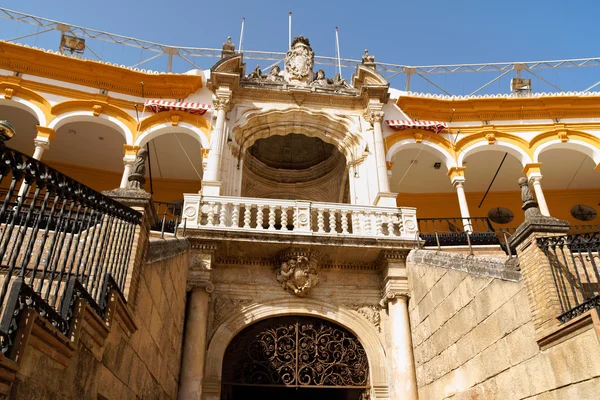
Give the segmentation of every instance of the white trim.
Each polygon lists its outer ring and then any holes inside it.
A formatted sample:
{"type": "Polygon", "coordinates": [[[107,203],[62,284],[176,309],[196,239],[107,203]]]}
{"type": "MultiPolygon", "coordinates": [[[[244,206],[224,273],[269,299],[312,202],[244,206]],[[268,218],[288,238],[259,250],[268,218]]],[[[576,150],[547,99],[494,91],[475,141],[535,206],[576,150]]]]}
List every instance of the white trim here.
{"type": "Polygon", "coordinates": [[[431,150],[441,154],[443,158],[448,169],[457,166],[457,164],[453,156],[443,148],[443,147],[431,142],[424,139],[421,143],[417,143],[412,139],[406,139],[398,142],[393,145],[388,149],[386,157],[386,161],[392,161],[393,156],[399,151],[405,149],[422,149],[422,146],[426,146],[430,149],[425,149],[431,153],[431,150]]]}
{"type": "Polygon", "coordinates": [[[116,118],[102,114],[96,117],[91,111],[74,111],[59,115],[51,121],[48,127],[56,131],[65,124],[72,122],[87,122],[98,123],[112,128],[119,132],[125,139],[127,144],[131,144],[133,141],[133,134],[127,126],[116,118]]]}
{"type": "Polygon", "coordinates": [[[32,115],[37,118],[39,125],[45,127],[47,122],[46,117],[43,111],[37,106],[31,102],[27,100],[14,96],[10,99],[0,98],[0,105],[7,106],[12,106],[23,110],[28,112],[32,115]]]}
{"type": "Polygon", "coordinates": [[[563,142],[559,139],[556,139],[543,143],[536,147],[533,156],[534,162],[539,162],[539,158],[542,152],[546,151],[549,147],[556,148],[561,148],[565,149],[574,150],[587,155],[593,160],[596,165],[600,164],[600,150],[591,144],[580,140],[574,139],[568,139],[567,142],[563,142]]]}
{"type": "Polygon", "coordinates": [[[522,165],[524,165],[533,162],[530,156],[521,148],[511,143],[500,140],[496,140],[495,144],[491,145],[486,141],[479,141],[463,149],[458,155],[458,166],[463,166],[464,159],[469,155],[486,150],[507,152],[518,158],[522,165]]]}
{"type": "Polygon", "coordinates": [[[179,122],[177,126],[173,126],[171,122],[166,122],[158,125],[155,125],[140,133],[133,144],[141,147],[151,140],[159,136],[170,133],[183,133],[193,137],[200,143],[203,148],[211,148],[206,134],[201,129],[191,124],[184,122],[179,122]]]}

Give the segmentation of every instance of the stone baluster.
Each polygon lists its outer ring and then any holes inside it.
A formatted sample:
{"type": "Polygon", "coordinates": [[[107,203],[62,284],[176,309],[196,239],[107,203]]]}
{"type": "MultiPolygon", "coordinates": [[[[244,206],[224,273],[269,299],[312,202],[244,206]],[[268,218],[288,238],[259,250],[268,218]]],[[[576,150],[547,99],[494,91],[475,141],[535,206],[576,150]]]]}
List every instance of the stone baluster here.
{"type": "Polygon", "coordinates": [[[227,209],[228,203],[221,203],[220,205],[219,222],[219,226],[222,227],[226,227],[227,213],[227,209]]]}
{"type": "Polygon", "coordinates": [[[366,211],[364,213],[360,213],[365,216],[364,217],[364,226],[363,233],[367,235],[369,235],[373,233],[372,228],[372,212],[366,211]]]}
{"type": "Polygon", "coordinates": [[[360,217],[359,212],[355,211],[354,210],[351,214],[352,229],[352,233],[355,234],[360,234],[361,230],[360,217]]]}
{"type": "Polygon", "coordinates": [[[268,229],[271,230],[275,230],[275,224],[276,210],[276,206],[272,205],[269,205],[269,209],[268,222],[269,226],[268,229]]]}
{"type": "Polygon", "coordinates": [[[387,220],[388,236],[397,236],[397,234],[395,230],[394,221],[395,214],[392,212],[388,212],[387,215],[387,220]]]}
{"type": "Polygon", "coordinates": [[[215,203],[214,202],[210,202],[208,203],[207,222],[207,226],[214,226],[215,207],[215,203]]]}
{"type": "Polygon", "coordinates": [[[377,212],[376,214],[375,212],[375,224],[376,236],[383,236],[383,229],[382,214],[381,212],[377,212]]]}
{"type": "Polygon", "coordinates": [[[240,205],[241,204],[237,203],[233,205],[232,216],[232,227],[237,228],[239,227],[239,221],[240,205]]]}
{"type": "Polygon", "coordinates": [[[318,229],[318,233],[323,233],[325,232],[324,227],[324,209],[318,209],[317,223],[318,229]]]}
{"type": "Polygon", "coordinates": [[[337,225],[336,218],[337,210],[332,208],[333,209],[329,209],[329,233],[337,233],[337,225]]]}
{"type": "Polygon", "coordinates": [[[348,234],[348,211],[346,210],[341,210],[341,222],[342,234],[348,234]]]}
{"type": "Polygon", "coordinates": [[[263,212],[264,206],[262,205],[258,205],[257,208],[256,227],[256,229],[263,229],[263,221],[264,217],[263,216],[263,212]]]}
{"type": "Polygon", "coordinates": [[[281,209],[281,229],[282,231],[286,231],[288,230],[287,226],[288,222],[288,214],[289,206],[282,206],[281,209]]]}
{"type": "Polygon", "coordinates": [[[251,227],[251,215],[252,205],[250,204],[244,204],[244,218],[243,222],[244,222],[243,228],[246,229],[250,229],[251,227]]]}

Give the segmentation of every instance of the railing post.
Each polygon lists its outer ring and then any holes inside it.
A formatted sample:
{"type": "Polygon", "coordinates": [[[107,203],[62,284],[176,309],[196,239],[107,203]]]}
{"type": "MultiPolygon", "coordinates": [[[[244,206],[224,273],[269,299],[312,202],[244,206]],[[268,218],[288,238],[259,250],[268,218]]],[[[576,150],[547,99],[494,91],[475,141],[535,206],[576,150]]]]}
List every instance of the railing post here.
{"type": "Polygon", "coordinates": [[[541,214],[528,186],[527,178],[520,178],[519,183],[522,192],[523,208],[525,212],[525,220],[517,229],[507,246],[515,246],[518,255],[519,263],[525,285],[529,294],[530,305],[536,334],[539,338],[541,333],[558,325],[557,317],[562,313],[559,295],[553,274],[551,259],[536,243],[538,238],[561,235],[567,232],[569,228],[569,223],[552,217],[546,217],[541,214]]]}
{"type": "Polygon", "coordinates": [[[312,211],[310,202],[300,201],[296,201],[295,209],[294,214],[294,232],[312,232],[312,221],[311,217],[312,211]]]}

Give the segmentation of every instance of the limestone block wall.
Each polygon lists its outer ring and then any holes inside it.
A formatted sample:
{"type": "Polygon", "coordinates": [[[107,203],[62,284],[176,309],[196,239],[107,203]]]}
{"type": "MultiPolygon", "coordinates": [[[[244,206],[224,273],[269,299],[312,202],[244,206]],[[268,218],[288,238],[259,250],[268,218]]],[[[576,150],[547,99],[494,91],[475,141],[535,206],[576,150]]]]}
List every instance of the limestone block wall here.
{"type": "Polygon", "coordinates": [[[409,307],[419,395],[423,399],[596,399],[600,389],[600,346],[596,331],[592,326],[577,332],[563,341],[541,350],[536,341],[527,292],[517,272],[504,266],[504,260],[423,250],[417,250],[410,253],[407,262],[411,297],[409,307]]]}
{"type": "MultiPolygon", "coordinates": [[[[164,399],[177,397],[185,311],[189,247],[186,239],[150,239],[146,260],[142,268],[135,306],[121,304],[129,310],[116,310],[112,323],[107,323],[90,314],[84,315],[82,329],[69,341],[66,337],[59,338],[68,344],[63,347],[39,333],[31,335],[18,368],[17,375],[12,387],[11,398],[24,399],[164,399]],[[126,321],[123,315],[130,315],[130,322],[126,321]],[[95,317],[97,325],[92,323],[95,317]]],[[[59,336],[57,332],[49,331],[49,335],[59,336]]],[[[36,324],[43,324],[43,320],[38,318],[36,324]]]]}

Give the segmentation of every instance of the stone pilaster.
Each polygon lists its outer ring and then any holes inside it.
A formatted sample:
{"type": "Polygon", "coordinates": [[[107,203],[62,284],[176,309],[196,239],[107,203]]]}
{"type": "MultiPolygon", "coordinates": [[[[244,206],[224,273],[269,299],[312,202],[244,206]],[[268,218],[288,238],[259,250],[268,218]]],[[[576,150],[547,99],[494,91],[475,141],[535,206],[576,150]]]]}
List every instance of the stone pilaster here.
{"type": "Polygon", "coordinates": [[[178,398],[181,400],[202,399],[204,384],[204,371],[207,342],[208,318],[209,311],[210,295],[214,289],[211,279],[214,260],[214,253],[216,246],[212,244],[192,242],[192,249],[190,253],[190,261],[187,286],[189,294],[186,312],[185,335],[183,339],[184,345],[183,349],[178,398]]]}
{"type": "Polygon", "coordinates": [[[412,339],[408,309],[409,294],[408,283],[408,277],[406,267],[406,258],[408,251],[387,251],[381,253],[380,262],[381,274],[382,278],[383,296],[381,303],[381,307],[387,307],[388,317],[389,346],[388,361],[390,388],[389,387],[390,400],[418,400],[418,395],[412,339]]]}

